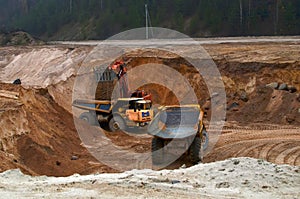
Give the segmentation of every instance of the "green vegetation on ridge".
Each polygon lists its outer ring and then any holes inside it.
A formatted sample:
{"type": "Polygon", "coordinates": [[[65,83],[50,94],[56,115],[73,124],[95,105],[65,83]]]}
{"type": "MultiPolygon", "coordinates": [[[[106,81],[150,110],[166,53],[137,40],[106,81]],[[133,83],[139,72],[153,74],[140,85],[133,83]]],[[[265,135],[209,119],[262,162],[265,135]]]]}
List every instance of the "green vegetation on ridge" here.
{"type": "Polygon", "coordinates": [[[156,27],[162,27],[174,29],[193,37],[214,36],[237,36],[260,35],[296,35],[300,33],[300,0],[143,0],[52,0],[0,0],[0,27],[2,31],[23,30],[35,36],[48,40],[59,39],[63,40],[90,39],[104,39],[122,31],[145,26],[145,19],[144,4],[148,4],[152,25],[156,27]]]}

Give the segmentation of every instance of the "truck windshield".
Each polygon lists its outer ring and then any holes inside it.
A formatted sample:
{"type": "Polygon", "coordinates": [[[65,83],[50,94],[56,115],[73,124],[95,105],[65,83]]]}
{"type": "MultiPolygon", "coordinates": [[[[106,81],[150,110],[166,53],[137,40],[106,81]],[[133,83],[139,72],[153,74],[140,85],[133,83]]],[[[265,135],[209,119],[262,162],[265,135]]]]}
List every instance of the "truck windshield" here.
{"type": "Polygon", "coordinates": [[[149,103],[137,103],[136,106],[137,109],[145,110],[149,110],[151,108],[151,104],[149,103]]]}
{"type": "Polygon", "coordinates": [[[129,105],[129,109],[145,110],[149,110],[151,107],[151,103],[149,103],[141,102],[141,103],[137,101],[131,101],[129,105]]]}

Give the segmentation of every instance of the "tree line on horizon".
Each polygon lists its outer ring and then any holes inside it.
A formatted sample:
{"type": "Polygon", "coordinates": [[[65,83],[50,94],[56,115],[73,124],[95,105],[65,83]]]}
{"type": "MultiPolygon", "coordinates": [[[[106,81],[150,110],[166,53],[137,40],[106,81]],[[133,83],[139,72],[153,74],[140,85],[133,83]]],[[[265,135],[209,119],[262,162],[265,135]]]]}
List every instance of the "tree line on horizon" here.
{"type": "Polygon", "coordinates": [[[153,27],[161,27],[173,29],[194,37],[235,36],[283,35],[299,35],[300,31],[300,0],[143,0],[44,0],[0,0],[0,17],[1,31],[6,31],[23,30],[33,35],[47,40],[52,39],[59,39],[62,34],[66,35],[64,39],[104,39],[115,34],[126,30],[145,26],[145,10],[144,5],[147,4],[153,27]]]}

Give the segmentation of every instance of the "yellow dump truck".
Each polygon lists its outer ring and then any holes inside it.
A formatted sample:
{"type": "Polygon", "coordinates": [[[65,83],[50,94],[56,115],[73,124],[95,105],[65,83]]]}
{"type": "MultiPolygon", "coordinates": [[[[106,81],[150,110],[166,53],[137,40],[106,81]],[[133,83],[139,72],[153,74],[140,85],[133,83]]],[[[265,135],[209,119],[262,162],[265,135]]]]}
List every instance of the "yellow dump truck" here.
{"type": "Polygon", "coordinates": [[[79,118],[86,121],[92,125],[96,125],[101,124],[102,127],[107,127],[108,125],[108,130],[113,132],[119,130],[126,130],[133,127],[142,127],[148,124],[153,118],[153,112],[151,109],[152,102],[149,100],[145,100],[142,98],[120,98],[115,102],[104,100],[82,100],[78,99],[73,102],[73,106],[87,111],[82,113],[79,118]]]}
{"type": "Polygon", "coordinates": [[[167,164],[169,160],[167,159],[178,152],[178,159],[183,153],[189,155],[190,159],[193,163],[198,163],[201,159],[201,146],[204,151],[207,147],[209,142],[207,133],[205,127],[203,123],[203,112],[198,104],[190,104],[192,105],[172,106],[164,106],[160,107],[158,112],[155,116],[151,122],[148,127],[148,134],[153,135],[152,144],[152,163],[155,165],[167,164]]]}

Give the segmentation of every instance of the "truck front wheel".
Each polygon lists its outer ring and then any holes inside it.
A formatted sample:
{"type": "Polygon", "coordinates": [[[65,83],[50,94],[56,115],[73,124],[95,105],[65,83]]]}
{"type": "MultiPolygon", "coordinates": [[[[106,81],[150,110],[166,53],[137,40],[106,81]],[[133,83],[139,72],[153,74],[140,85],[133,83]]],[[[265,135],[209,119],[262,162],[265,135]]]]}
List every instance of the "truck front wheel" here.
{"type": "Polygon", "coordinates": [[[208,148],[209,142],[209,137],[207,132],[205,128],[204,127],[202,134],[203,134],[202,139],[202,144],[203,150],[206,150],[208,148]]]}
{"type": "Polygon", "coordinates": [[[96,114],[93,114],[89,112],[86,112],[82,113],[79,117],[79,119],[83,120],[90,124],[92,126],[94,126],[98,124],[98,122],[96,118],[96,114]]]}
{"type": "Polygon", "coordinates": [[[160,138],[156,137],[155,136],[152,140],[152,164],[154,165],[158,165],[163,163],[164,157],[164,148],[163,150],[164,144],[164,140],[160,138]]]}
{"type": "Polygon", "coordinates": [[[201,138],[199,137],[195,137],[189,149],[189,152],[190,158],[193,164],[196,164],[201,161],[201,138]]]}
{"type": "Polygon", "coordinates": [[[112,117],[109,121],[109,127],[110,131],[114,132],[120,130],[124,130],[126,129],[126,125],[124,119],[119,116],[116,116],[112,117]]]}

